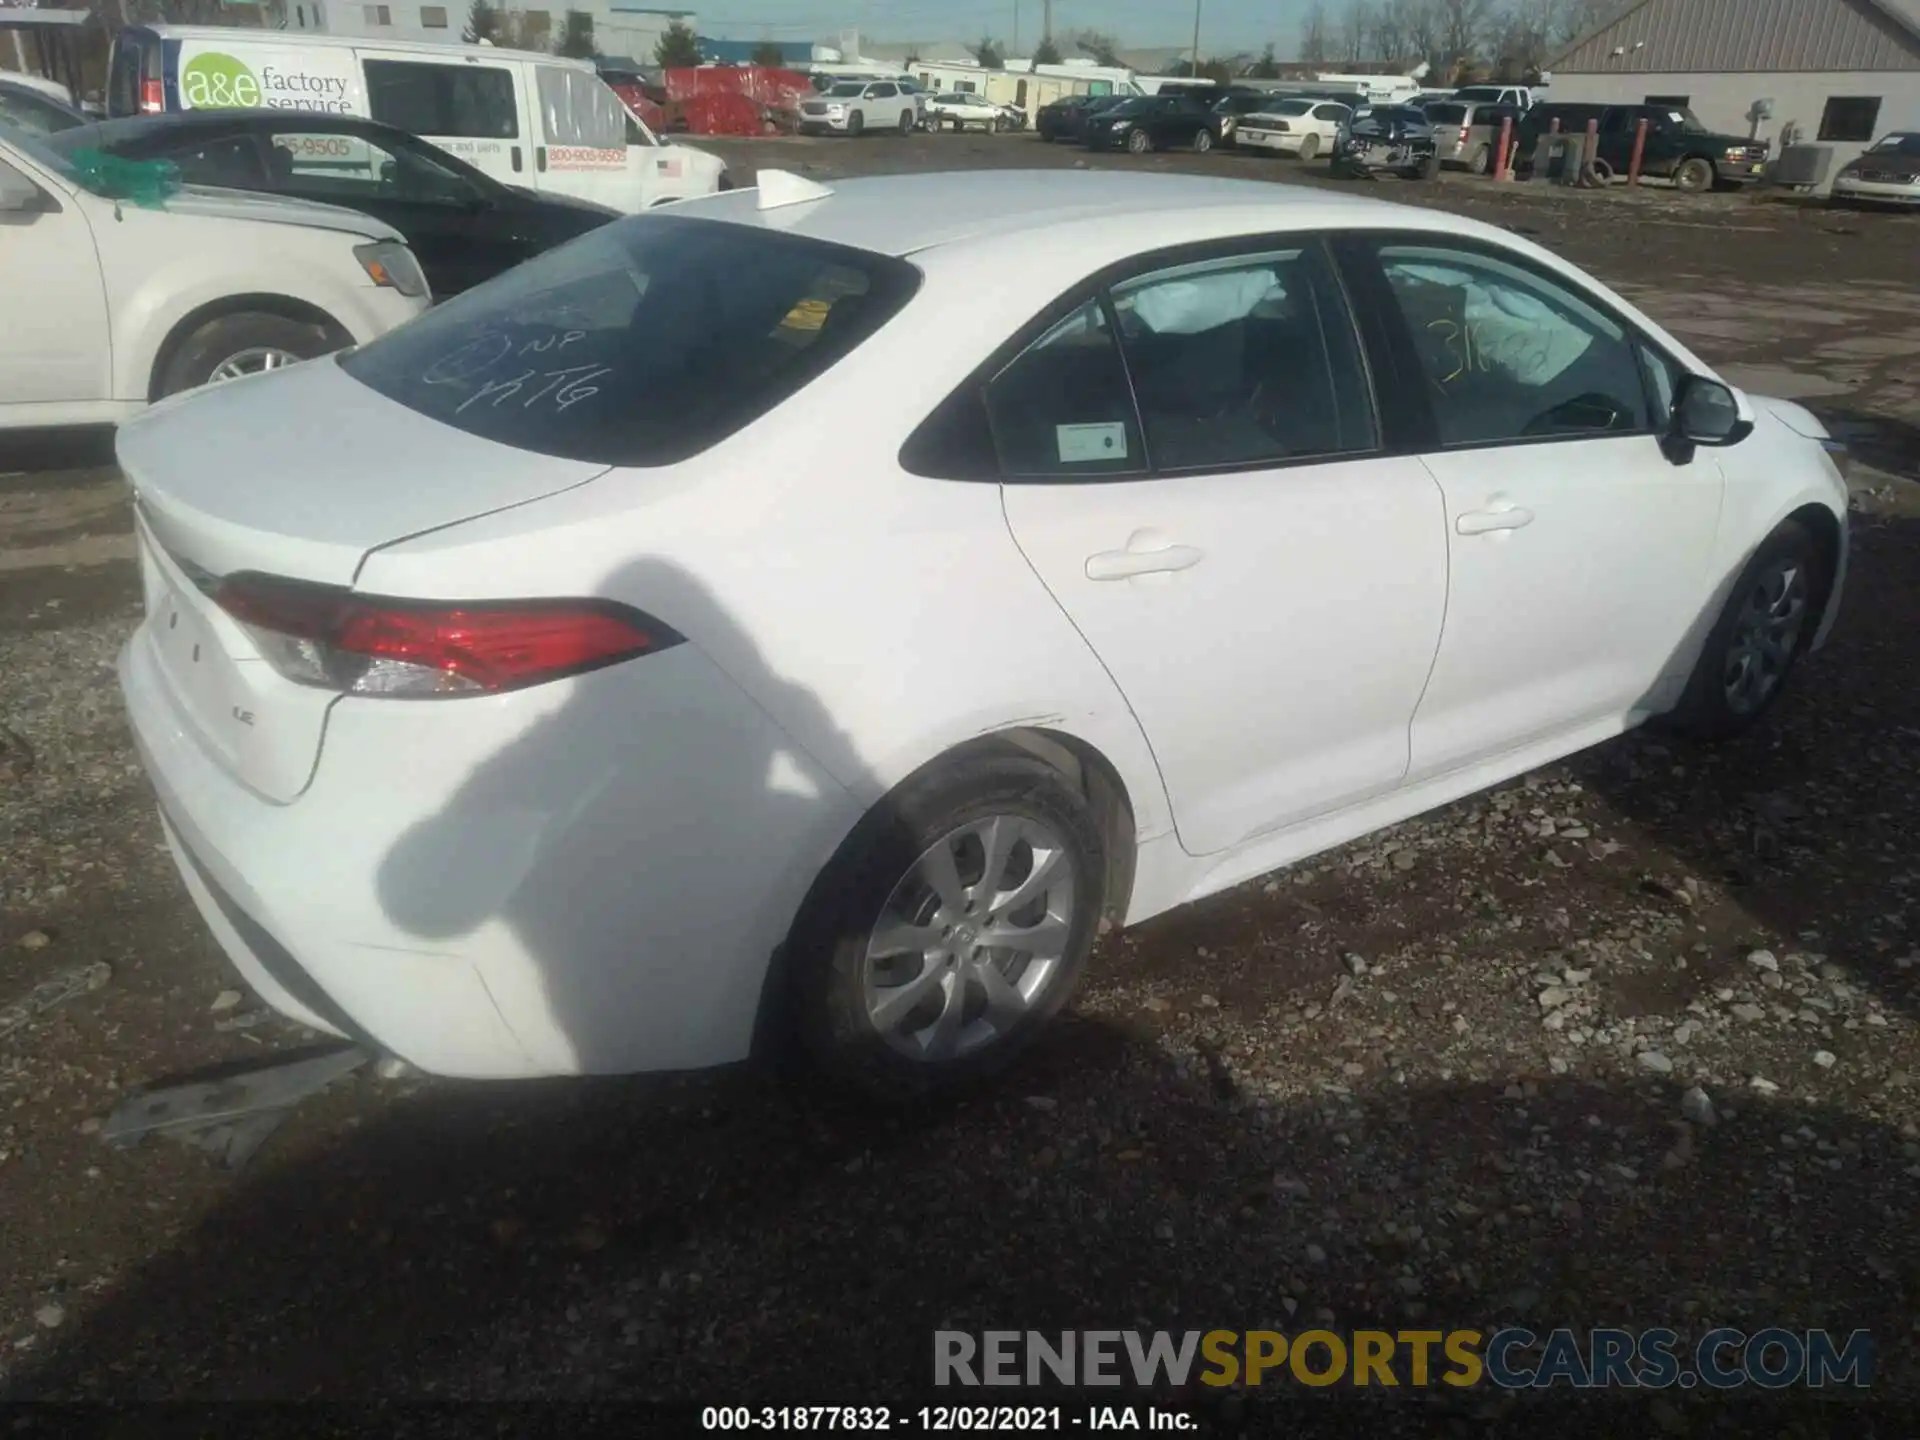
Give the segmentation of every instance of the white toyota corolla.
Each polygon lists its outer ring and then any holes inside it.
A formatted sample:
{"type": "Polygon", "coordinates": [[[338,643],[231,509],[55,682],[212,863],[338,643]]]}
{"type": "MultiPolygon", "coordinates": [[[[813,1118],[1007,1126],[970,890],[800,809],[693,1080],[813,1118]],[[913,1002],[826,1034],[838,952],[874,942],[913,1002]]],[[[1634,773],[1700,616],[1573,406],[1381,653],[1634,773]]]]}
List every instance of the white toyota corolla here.
{"type": "Polygon", "coordinates": [[[1846,564],[1846,490],[1835,446],[1802,407],[1740,394],[1635,308],[1537,245],[1456,216],[1269,184],[1099,172],[926,175],[819,184],[763,171],[761,187],[619,222],[525,265],[356,351],[163,404],[121,432],[118,453],[136,491],[147,616],[122,656],[124,694],[185,883],[228,955],[270,1005],[443,1074],[489,1077],[710,1066],[792,1035],[830,1069],[884,1092],[913,1093],[1003,1062],[1067,999],[1103,917],[1129,924],[1465,795],[1657,716],[1708,738],[1748,726],[1831,624],[1846,564]]]}

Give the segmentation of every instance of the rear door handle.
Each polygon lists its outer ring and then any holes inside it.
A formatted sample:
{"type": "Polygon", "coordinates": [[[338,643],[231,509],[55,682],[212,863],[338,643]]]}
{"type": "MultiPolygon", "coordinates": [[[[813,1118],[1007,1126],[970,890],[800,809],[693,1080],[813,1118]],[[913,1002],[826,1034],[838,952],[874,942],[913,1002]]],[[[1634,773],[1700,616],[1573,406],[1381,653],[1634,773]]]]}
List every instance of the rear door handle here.
{"type": "Polygon", "coordinates": [[[1519,506],[1501,505],[1488,510],[1462,513],[1456,519],[1456,531],[1463,535],[1477,535],[1519,529],[1531,523],[1534,518],[1532,511],[1519,506]]]}
{"type": "Polygon", "coordinates": [[[1128,549],[1100,552],[1087,558],[1084,571],[1091,581],[1114,581],[1152,574],[1180,571],[1191,567],[1203,559],[1203,552],[1196,548],[1183,545],[1168,545],[1155,548],[1131,548],[1142,539],[1137,535],[1128,549]]]}

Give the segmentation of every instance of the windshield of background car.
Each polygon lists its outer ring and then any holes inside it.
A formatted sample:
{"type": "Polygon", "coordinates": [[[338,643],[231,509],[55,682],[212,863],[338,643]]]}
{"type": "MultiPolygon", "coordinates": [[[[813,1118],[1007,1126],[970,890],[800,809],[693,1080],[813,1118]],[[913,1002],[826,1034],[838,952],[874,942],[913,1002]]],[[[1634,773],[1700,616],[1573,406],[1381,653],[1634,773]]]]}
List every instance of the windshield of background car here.
{"type": "Polygon", "coordinates": [[[835,84],[826,92],[829,96],[840,97],[857,98],[863,94],[866,87],[865,82],[844,82],[835,84]]]}
{"type": "Polygon", "coordinates": [[[1871,153],[1878,155],[1898,154],[1903,157],[1920,158],[1920,133],[1889,134],[1871,147],[1871,153]]]}
{"type": "Polygon", "coordinates": [[[1127,118],[1147,114],[1155,108],[1151,101],[1145,97],[1133,97],[1121,101],[1103,110],[1102,115],[1109,118],[1127,118]]]}
{"type": "Polygon", "coordinates": [[[569,459],[630,466],[668,465],[711,447],[799,391],[901,309],[917,288],[920,272],[903,260],[762,229],[665,215],[638,217],[604,228],[531,260],[341,358],[344,371],[380,394],[455,429],[519,449],[569,459]]]}

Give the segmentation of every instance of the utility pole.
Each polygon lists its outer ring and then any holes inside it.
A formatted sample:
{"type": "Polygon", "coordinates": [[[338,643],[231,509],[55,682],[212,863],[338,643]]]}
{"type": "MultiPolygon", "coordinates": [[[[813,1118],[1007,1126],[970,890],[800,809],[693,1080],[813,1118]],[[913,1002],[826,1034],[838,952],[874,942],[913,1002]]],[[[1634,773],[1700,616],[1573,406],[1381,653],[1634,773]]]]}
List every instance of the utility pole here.
{"type": "Polygon", "coordinates": [[[1011,55],[1018,55],[1019,46],[1020,10],[1019,0],[1014,0],[1013,9],[1012,37],[1009,49],[1011,55]]]}
{"type": "Polygon", "coordinates": [[[1053,0],[1043,0],[1043,23],[1042,32],[1043,40],[1050,41],[1052,36],[1051,21],[1053,0]]]}
{"type": "Polygon", "coordinates": [[[1202,0],[1195,0],[1195,6],[1191,66],[1191,79],[1199,79],[1199,44],[1202,0]]]}

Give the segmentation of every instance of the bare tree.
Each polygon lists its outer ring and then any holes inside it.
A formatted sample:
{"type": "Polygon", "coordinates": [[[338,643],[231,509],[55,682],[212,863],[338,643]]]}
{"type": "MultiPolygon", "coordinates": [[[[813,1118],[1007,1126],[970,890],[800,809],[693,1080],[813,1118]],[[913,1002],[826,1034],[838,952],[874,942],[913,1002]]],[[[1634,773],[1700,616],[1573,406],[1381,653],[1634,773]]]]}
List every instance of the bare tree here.
{"type": "Polygon", "coordinates": [[[1442,47],[1443,15],[1440,0],[1417,0],[1410,7],[1406,20],[1406,45],[1411,57],[1416,63],[1425,62],[1437,70],[1443,68],[1445,61],[1441,53],[1442,47]]]}
{"type": "Polygon", "coordinates": [[[1457,72],[1477,59],[1481,41],[1488,27],[1493,11],[1494,0],[1441,0],[1441,46],[1445,62],[1457,72]]]}
{"type": "Polygon", "coordinates": [[[1371,34],[1372,52],[1378,59],[1397,66],[1405,57],[1407,15],[1410,7],[1409,0],[1381,0],[1372,15],[1371,34]]]}
{"type": "Polygon", "coordinates": [[[1329,61],[1332,45],[1331,34],[1324,0],[1314,0],[1303,17],[1299,57],[1302,62],[1311,65],[1324,65],[1329,61]]]}
{"type": "Polygon", "coordinates": [[[1368,57],[1368,47],[1373,35],[1374,19],[1372,5],[1360,0],[1351,6],[1340,28],[1338,49],[1340,57],[1349,63],[1358,63],[1368,57]]]}

